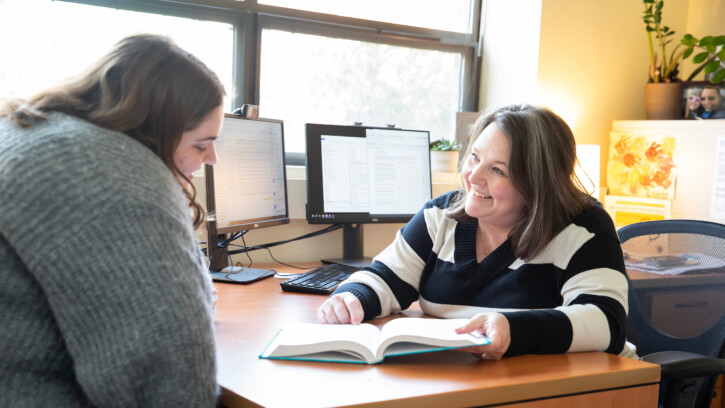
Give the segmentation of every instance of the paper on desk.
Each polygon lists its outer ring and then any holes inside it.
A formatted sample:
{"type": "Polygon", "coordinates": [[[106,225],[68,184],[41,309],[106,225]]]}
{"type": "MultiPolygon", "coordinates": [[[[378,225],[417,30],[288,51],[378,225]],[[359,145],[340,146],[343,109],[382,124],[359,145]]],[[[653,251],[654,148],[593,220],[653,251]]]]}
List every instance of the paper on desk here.
{"type": "Polygon", "coordinates": [[[690,272],[708,270],[713,270],[725,268],[725,259],[720,258],[704,254],[696,253],[690,254],[681,255],[692,260],[688,264],[669,267],[654,266],[643,261],[637,262],[625,261],[626,268],[640,271],[665,275],[675,275],[690,272]]]}

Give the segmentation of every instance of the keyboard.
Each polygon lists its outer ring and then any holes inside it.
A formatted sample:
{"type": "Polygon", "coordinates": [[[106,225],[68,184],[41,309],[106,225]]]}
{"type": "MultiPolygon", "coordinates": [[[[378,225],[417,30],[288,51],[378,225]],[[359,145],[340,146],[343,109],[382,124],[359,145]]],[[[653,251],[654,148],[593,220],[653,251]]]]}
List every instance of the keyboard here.
{"type": "Polygon", "coordinates": [[[280,283],[283,291],[294,292],[299,292],[328,295],[334,291],[339,284],[350,276],[354,272],[361,268],[346,265],[336,264],[325,264],[293,278],[280,283]]]}

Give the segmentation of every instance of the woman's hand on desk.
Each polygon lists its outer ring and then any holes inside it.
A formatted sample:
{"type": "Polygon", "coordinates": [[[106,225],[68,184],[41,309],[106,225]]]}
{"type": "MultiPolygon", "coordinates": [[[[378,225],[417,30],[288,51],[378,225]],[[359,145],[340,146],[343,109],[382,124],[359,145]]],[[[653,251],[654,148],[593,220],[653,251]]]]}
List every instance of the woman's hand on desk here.
{"type": "Polygon", "coordinates": [[[510,327],[507,319],[502,313],[480,313],[471,318],[466,325],[456,329],[456,333],[468,333],[476,331],[489,337],[491,343],[487,345],[457,349],[455,350],[472,353],[481,359],[499,360],[509,348],[511,342],[510,333],[510,327]]]}
{"type": "Polygon", "coordinates": [[[360,324],[364,316],[364,312],[359,299],[354,294],[347,292],[339,293],[329,298],[318,308],[317,313],[318,321],[323,324],[360,324]]]}

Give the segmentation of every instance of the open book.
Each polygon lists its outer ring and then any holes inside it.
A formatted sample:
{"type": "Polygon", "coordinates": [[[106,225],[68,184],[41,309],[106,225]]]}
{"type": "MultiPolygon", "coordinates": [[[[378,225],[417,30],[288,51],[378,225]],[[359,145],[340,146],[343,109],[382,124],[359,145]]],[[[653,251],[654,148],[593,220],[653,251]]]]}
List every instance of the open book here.
{"type": "Polygon", "coordinates": [[[429,352],[450,349],[489,344],[490,340],[477,332],[462,334],[457,334],[454,329],[465,325],[468,319],[399,318],[388,322],[380,329],[373,325],[365,323],[358,325],[341,325],[302,323],[293,323],[278,332],[259,357],[263,358],[374,364],[381,362],[385,357],[391,356],[429,352]]]}

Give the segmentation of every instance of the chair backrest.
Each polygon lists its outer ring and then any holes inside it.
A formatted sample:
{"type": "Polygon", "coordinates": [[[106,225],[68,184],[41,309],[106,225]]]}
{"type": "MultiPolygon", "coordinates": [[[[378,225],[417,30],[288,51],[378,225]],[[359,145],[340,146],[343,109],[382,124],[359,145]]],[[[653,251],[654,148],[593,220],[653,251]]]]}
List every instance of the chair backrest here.
{"type": "Polygon", "coordinates": [[[628,278],[630,282],[629,297],[628,340],[636,344],[639,356],[661,351],[688,351],[707,355],[711,357],[725,357],[723,347],[725,343],[725,224],[691,220],[663,220],[638,223],[623,227],[618,232],[624,253],[628,278]]]}

